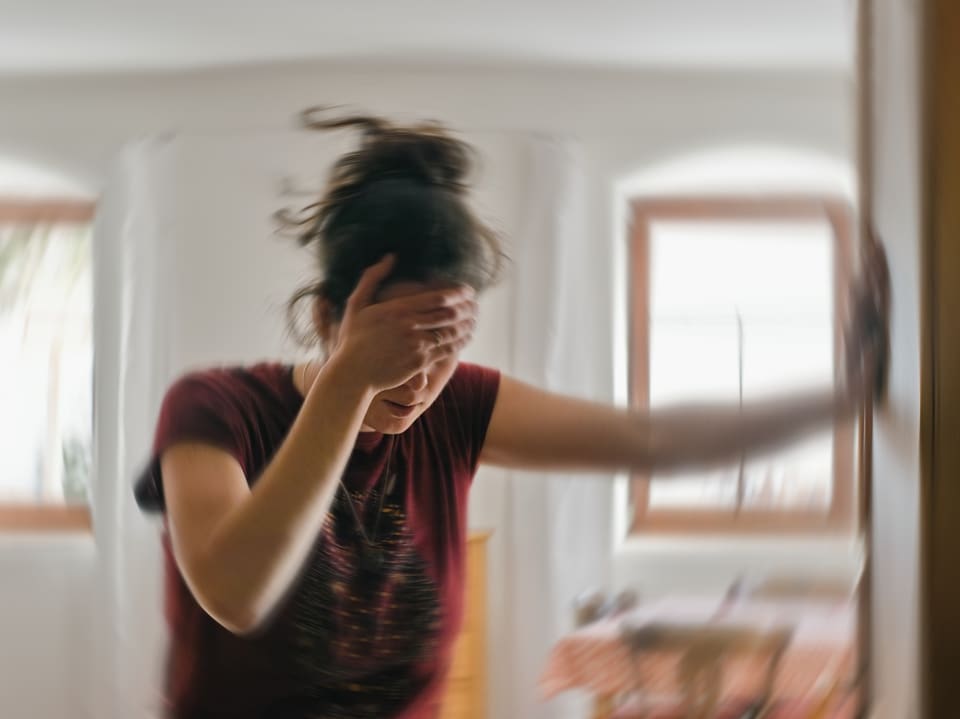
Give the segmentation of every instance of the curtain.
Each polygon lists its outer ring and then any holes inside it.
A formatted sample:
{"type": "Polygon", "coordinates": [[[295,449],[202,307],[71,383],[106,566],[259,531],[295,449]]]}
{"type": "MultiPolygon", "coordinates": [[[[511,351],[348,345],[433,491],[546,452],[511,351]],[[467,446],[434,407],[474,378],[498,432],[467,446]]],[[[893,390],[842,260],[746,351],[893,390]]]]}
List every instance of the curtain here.
{"type": "Polygon", "coordinates": [[[297,358],[285,329],[284,301],[302,279],[303,258],[292,241],[277,237],[271,215],[281,207],[306,205],[307,197],[282,194],[281,181],[317,187],[308,173],[331,162],[342,150],[343,138],[322,141],[289,133],[249,137],[178,135],[141,140],[126,147],[116,163],[99,207],[94,231],[96,356],[95,397],[97,432],[92,503],[99,559],[98,596],[99,680],[94,691],[100,717],[159,717],[167,635],[163,615],[162,559],[158,520],[143,515],[133,501],[132,482],[148,460],[155,421],[166,388],[180,373],[202,366],[253,362],[266,358],[297,358]]]}
{"type": "Polygon", "coordinates": [[[166,205],[160,160],[169,150],[169,140],[145,140],[125,148],[115,164],[100,201],[94,230],[95,420],[94,481],[90,493],[99,563],[96,601],[97,671],[93,690],[97,717],[160,717],[158,692],[165,642],[162,614],[161,560],[156,525],[141,514],[134,505],[129,483],[149,449],[150,428],[161,392],[167,334],[160,303],[163,273],[161,208],[166,205]]]}
{"type": "MultiPolygon", "coordinates": [[[[513,330],[512,370],[518,379],[560,393],[607,401],[611,399],[612,342],[602,339],[610,322],[609,279],[602,276],[604,227],[592,210],[595,193],[589,189],[589,171],[578,145],[540,137],[531,144],[528,208],[515,259],[515,324],[513,330]]],[[[512,607],[509,656],[514,679],[510,701],[511,716],[538,719],[588,716],[583,697],[567,696],[544,705],[537,692],[537,682],[551,647],[572,625],[574,598],[585,589],[605,587],[609,578],[612,543],[612,484],[609,477],[517,473],[509,481],[503,531],[511,551],[506,569],[512,607]]]]}

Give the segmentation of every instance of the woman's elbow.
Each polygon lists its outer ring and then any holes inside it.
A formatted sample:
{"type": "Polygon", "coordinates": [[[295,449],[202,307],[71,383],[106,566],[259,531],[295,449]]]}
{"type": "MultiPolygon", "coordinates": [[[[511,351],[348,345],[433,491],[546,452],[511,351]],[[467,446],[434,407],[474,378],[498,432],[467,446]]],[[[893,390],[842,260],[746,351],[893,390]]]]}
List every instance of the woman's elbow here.
{"type": "Polygon", "coordinates": [[[234,635],[245,637],[256,635],[263,629],[269,616],[268,612],[259,609],[250,602],[206,600],[202,600],[198,597],[198,602],[205,613],[221,626],[234,635]]]}
{"type": "Polygon", "coordinates": [[[211,571],[208,564],[195,561],[190,571],[183,574],[191,594],[202,610],[212,619],[233,634],[240,636],[247,636],[255,634],[263,627],[269,616],[269,608],[264,600],[251,593],[241,591],[220,572],[211,571]]]}

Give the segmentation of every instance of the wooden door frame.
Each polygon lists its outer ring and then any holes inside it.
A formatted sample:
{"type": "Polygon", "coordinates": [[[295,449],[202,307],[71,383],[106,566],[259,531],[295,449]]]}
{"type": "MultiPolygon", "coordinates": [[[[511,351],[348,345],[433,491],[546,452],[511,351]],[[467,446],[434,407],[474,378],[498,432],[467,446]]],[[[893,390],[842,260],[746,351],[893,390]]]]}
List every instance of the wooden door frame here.
{"type": "Polygon", "coordinates": [[[954,715],[960,702],[960,687],[955,679],[960,661],[960,564],[956,560],[956,549],[960,544],[960,414],[960,248],[960,98],[955,90],[960,84],[960,5],[956,0],[925,0],[918,9],[924,13],[922,29],[923,63],[922,188],[923,248],[922,300],[921,429],[921,617],[921,689],[922,715],[932,719],[954,715]]]}
{"type": "MultiPolygon", "coordinates": [[[[873,648],[872,506],[873,501],[872,472],[873,437],[873,402],[865,404],[858,430],[858,455],[860,459],[858,475],[858,523],[864,548],[857,600],[857,660],[856,681],[859,691],[857,716],[862,719],[870,712],[874,699],[874,685],[871,667],[873,648]]],[[[873,215],[872,188],[874,146],[872,125],[873,91],[873,0],[860,0],[857,4],[856,68],[857,86],[857,115],[856,119],[858,184],[858,248],[868,234],[873,215]]]]}
{"type": "MultiPolygon", "coordinates": [[[[919,678],[918,693],[920,716],[932,719],[953,716],[960,701],[960,687],[955,678],[960,661],[960,564],[955,559],[956,546],[960,546],[960,384],[960,321],[960,153],[960,99],[954,89],[960,85],[960,4],[953,0],[917,0],[913,5],[920,28],[921,64],[917,79],[921,97],[920,240],[920,479],[919,678]]],[[[872,142],[870,120],[872,75],[871,68],[874,6],[878,0],[861,0],[860,43],[860,174],[866,184],[873,175],[871,160],[877,149],[872,142]]],[[[871,193],[861,185],[862,217],[872,217],[871,193]]],[[[869,622],[870,600],[865,600],[862,616],[869,622]]],[[[870,632],[862,637],[869,657],[870,632]]],[[[870,474],[868,466],[865,475],[868,496],[870,474]]],[[[909,588],[892,586],[888,591],[904,591],[909,588]]],[[[869,495],[865,515],[869,522],[869,495]]],[[[869,576],[863,586],[870,587],[869,576]]]]}

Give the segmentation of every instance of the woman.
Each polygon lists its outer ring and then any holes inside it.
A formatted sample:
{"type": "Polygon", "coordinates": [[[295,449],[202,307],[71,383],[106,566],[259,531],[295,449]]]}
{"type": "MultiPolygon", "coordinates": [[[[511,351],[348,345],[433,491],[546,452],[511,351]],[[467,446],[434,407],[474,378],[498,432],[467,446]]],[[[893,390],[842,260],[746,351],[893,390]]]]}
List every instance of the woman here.
{"type": "Polygon", "coordinates": [[[487,368],[458,362],[458,354],[470,340],[477,319],[476,295],[496,279],[501,255],[494,234],[472,215],[463,198],[471,159],[467,147],[434,126],[399,128],[369,117],[307,122],[313,128],[354,127],[363,130],[361,147],[337,161],[325,196],[302,223],[302,242],[316,249],[323,279],[295,294],[291,307],[307,299],[321,352],[315,360],[295,366],[273,363],[192,373],[170,387],[160,412],[151,466],[136,486],[142,508],[164,512],[171,645],[167,693],[170,716],[251,718],[434,717],[455,634],[461,621],[468,489],[479,463],[530,469],[667,471],[728,461],[745,451],[764,450],[853,415],[862,392],[865,350],[881,346],[885,329],[868,295],[861,295],[859,329],[870,319],[872,331],[856,334],[844,387],[753,406],[676,409],[645,415],[543,392],[487,368]]]}

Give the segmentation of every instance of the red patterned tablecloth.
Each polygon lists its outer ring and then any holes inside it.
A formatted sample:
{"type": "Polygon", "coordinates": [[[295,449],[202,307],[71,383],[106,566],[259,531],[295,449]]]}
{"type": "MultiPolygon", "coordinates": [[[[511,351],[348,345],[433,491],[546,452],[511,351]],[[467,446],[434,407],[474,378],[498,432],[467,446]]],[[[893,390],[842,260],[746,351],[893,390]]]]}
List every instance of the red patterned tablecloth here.
{"type": "MultiPolygon", "coordinates": [[[[657,651],[632,651],[622,639],[624,623],[636,628],[657,623],[695,627],[702,626],[747,625],[755,629],[791,627],[793,635],[779,666],[775,682],[775,696],[782,698],[803,698],[838,681],[852,680],[855,671],[856,629],[856,607],[850,603],[810,600],[799,601],[742,599],[732,602],[720,599],[667,598],[638,608],[620,617],[604,620],[573,632],[558,642],[551,653],[539,687],[546,698],[571,689],[583,689],[599,696],[617,695],[641,688],[646,692],[673,693],[678,689],[676,675],[679,652],[657,651]]],[[[723,668],[723,696],[741,698],[756,691],[762,681],[763,666],[747,658],[726,659],[723,668]]]]}

